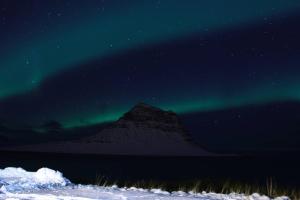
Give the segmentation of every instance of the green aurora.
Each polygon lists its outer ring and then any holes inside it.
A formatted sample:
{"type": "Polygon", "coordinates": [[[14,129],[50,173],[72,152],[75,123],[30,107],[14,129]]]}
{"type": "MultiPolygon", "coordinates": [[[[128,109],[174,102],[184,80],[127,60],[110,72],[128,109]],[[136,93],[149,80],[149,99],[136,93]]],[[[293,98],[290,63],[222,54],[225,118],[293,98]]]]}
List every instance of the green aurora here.
{"type": "MultiPolygon", "coordinates": [[[[298,0],[287,1],[283,0],[265,1],[191,1],[187,4],[180,1],[137,1],[123,8],[119,7],[99,14],[76,13],[81,16],[79,20],[66,23],[63,17],[61,23],[54,28],[43,33],[18,38],[15,43],[3,43],[4,54],[0,55],[0,99],[4,102],[10,101],[10,98],[29,95],[34,99],[35,92],[42,93],[41,89],[46,80],[76,67],[97,59],[117,56],[121,53],[135,49],[141,49],[148,46],[154,46],[165,42],[176,41],[181,38],[186,38],[193,35],[204,36],[221,32],[234,28],[243,28],[269,19],[275,16],[283,16],[299,11],[300,5],[298,0]]],[[[216,84],[220,89],[207,86],[206,90],[212,90],[209,92],[199,90],[197,84],[191,84],[181,88],[177,85],[167,93],[163,90],[158,92],[149,91],[147,95],[138,93],[133,95],[134,91],[130,94],[106,96],[106,98],[118,98],[117,103],[113,103],[104,110],[98,111],[95,106],[76,108],[76,103],[65,110],[47,109],[41,113],[32,113],[34,122],[41,118],[45,120],[54,118],[62,122],[66,127],[70,127],[114,121],[118,118],[138,101],[142,100],[167,110],[171,110],[181,114],[203,111],[208,111],[242,106],[252,104],[262,104],[277,101],[300,101],[300,84],[297,58],[291,56],[291,60],[297,61],[283,64],[290,68],[290,72],[280,74],[283,70],[277,70],[280,75],[279,82],[274,82],[272,75],[270,80],[263,78],[251,82],[249,87],[242,84],[238,91],[228,95],[220,94],[221,83],[216,84]],[[150,98],[155,95],[160,97],[158,101],[150,98]]],[[[19,101],[16,107],[12,102],[11,110],[28,104],[19,101]]],[[[159,82],[152,90],[158,90],[163,82],[159,82]]],[[[88,99],[83,103],[90,104],[95,99],[88,99]]],[[[0,104],[0,116],[5,116],[5,112],[1,113],[1,102],[0,104]]],[[[182,66],[183,71],[187,68],[194,66],[182,66]]],[[[9,110],[7,104],[2,104],[9,110]]],[[[21,117],[26,115],[25,110],[21,117]]],[[[143,66],[139,66],[142,71],[143,66]]],[[[66,98],[66,102],[71,99],[66,98]]],[[[267,72],[262,75],[266,76],[267,72]]]]}

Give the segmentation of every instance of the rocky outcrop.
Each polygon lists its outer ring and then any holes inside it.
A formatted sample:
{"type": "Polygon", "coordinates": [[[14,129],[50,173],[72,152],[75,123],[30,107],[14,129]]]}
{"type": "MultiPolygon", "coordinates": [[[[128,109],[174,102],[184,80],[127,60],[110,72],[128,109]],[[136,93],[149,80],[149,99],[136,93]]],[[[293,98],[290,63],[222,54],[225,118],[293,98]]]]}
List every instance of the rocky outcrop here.
{"type": "Polygon", "coordinates": [[[144,103],[139,103],[128,112],[124,114],[124,116],[119,119],[115,124],[116,127],[129,128],[132,126],[144,128],[149,129],[155,129],[167,132],[181,132],[181,133],[185,132],[184,127],[175,113],[171,111],[164,111],[158,108],[148,105],[144,103]]]}

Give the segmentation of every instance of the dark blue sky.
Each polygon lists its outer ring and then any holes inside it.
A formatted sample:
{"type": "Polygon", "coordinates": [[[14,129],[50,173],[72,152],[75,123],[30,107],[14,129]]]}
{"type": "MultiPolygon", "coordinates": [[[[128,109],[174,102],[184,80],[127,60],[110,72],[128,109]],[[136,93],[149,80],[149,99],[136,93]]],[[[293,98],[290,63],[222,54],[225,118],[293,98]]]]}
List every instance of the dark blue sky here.
{"type": "Polygon", "coordinates": [[[299,1],[276,0],[250,1],[157,1],[70,1],[64,0],[50,1],[26,0],[28,1],[0,0],[0,43],[0,117],[10,123],[37,125],[49,120],[58,120],[66,126],[77,126],[104,122],[116,119],[136,103],[142,101],[183,114],[224,109],[252,104],[256,105],[273,102],[291,100],[300,101],[300,63],[299,56],[300,50],[299,1]]]}

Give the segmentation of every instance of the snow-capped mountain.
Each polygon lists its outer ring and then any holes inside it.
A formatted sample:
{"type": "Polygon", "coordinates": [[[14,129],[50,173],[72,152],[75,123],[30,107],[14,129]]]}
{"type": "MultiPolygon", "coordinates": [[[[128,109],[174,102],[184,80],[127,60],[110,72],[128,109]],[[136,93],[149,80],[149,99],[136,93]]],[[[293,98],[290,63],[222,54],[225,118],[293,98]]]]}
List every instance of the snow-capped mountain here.
{"type": "Polygon", "coordinates": [[[139,103],[128,112],[123,115],[119,120],[114,123],[109,127],[103,130],[94,136],[87,138],[82,140],[82,142],[99,143],[115,143],[119,144],[130,143],[134,143],[144,145],[148,145],[152,144],[158,147],[160,143],[165,145],[177,143],[188,143],[189,137],[179,119],[175,113],[170,111],[165,111],[143,103],[139,103]]]}
{"type": "Polygon", "coordinates": [[[108,127],[91,136],[78,140],[35,145],[30,145],[12,148],[13,149],[25,151],[53,152],[74,153],[106,154],[109,155],[154,155],[199,156],[214,155],[202,149],[194,143],[188,134],[180,120],[174,112],[161,110],[161,109],[143,103],[139,103],[128,112],[123,115],[120,119],[113,123],[108,127]]]}

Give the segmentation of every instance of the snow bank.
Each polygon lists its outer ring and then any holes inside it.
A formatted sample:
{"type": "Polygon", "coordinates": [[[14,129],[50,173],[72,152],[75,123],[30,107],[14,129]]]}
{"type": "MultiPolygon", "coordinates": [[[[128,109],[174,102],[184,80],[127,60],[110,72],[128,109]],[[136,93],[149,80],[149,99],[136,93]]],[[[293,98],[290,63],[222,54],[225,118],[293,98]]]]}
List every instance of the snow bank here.
{"type": "Polygon", "coordinates": [[[63,177],[62,173],[46,168],[42,168],[35,172],[28,172],[21,168],[17,168],[9,167],[4,169],[0,169],[0,186],[2,190],[15,192],[13,191],[22,191],[32,189],[41,189],[54,187],[65,186],[71,182],[67,179],[63,177]]]}
{"type": "MultiPolygon", "coordinates": [[[[191,192],[187,193],[182,191],[170,192],[164,191],[160,189],[151,189],[151,190],[133,187],[129,188],[120,188],[116,186],[108,187],[104,187],[89,185],[72,185],[69,180],[63,177],[62,173],[46,168],[39,169],[37,172],[28,172],[20,168],[6,168],[2,170],[0,168],[0,199],[11,200],[142,200],[218,200],[270,200],[269,197],[256,194],[248,196],[241,194],[231,193],[233,194],[226,194],[208,193],[204,192],[200,193],[195,193],[191,192]]],[[[279,197],[274,200],[288,200],[288,197],[279,197]]]]}

